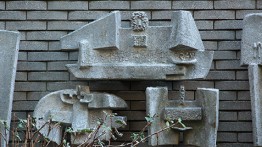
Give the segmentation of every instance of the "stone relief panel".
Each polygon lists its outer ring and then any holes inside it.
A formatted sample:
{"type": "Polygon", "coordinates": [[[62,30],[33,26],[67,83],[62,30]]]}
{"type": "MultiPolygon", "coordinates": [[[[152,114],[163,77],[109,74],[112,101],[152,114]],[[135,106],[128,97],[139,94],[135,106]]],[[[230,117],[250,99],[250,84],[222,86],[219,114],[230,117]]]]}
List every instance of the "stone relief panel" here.
{"type": "MultiPolygon", "coordinates": [[[[72,144],[80,144],[84,143],[87,139],[88,133],[76,133],[79,131],[86,129],[94,129],[98,126],[97,121],[102,118],[107,127],[114,128],[118,128],[122,126],[115,121],[126,121],[126,117],[122,116],[116,116],[110,117],[106,114],[112,114],[112,110],[117,109],[125,109],[127,106],[126,102],[120,98],[114,95],[105,93],[90,93],[88,86],[77,86],[76,90],[72,89],[67,89],[53,92],[47,95],[40,100],[37,105],[34,112],[34,116],[36,119],[36,126],[39,130],[39,128],[43,127],[40,131],[43,135],[58,144],[60,144],[63,136],[62,135],[63,127],[67,126],[71,126],[75,134],[71,135],[71,140],[72,144]],[[52,120],[52,123],[48,125],[43,125],[50,120],[50,116],[52,120]],[[60,123],[62,127],[55,124],[60,123]]],[[[100,140],[110,140],[111,136],[112,135],[110,131],[104,128],[100,128],[97,134],[105,133],[105,135],[98,136],[100,140]]]]}
{"type": "MultiPolygon", "coordinates": [[[[0,60],[1,58],[0,65],[0,120],[5,121],[9,127],[10,125],[12,108],[13,100],[14,87],[15,83],[16,71],[18,57],[19,47],[20,36],[18,32],[6,31],[1,30],[3,31],[0,31],[0,45],[1,43],[0,52],[0,60]]],[[[1,147],[5,147],[5,141],[2,136],[1,138],[0,136],[0,145],[1,147]]],[[[0,133],[5,134],[4,128],[5,127],[0,124],[0,133]]],[[[9,137],[9,132],[7,130],[7,137],[8,135],[9,137]]]]}
{"type": "Polygon", "coordinates": [[[145,80],[176,80],[189,79],[204,78],[210,69],[213,56],[213,51],[205,51],[200,35],[193,18],[190,12],[184,11],[176,11],[172,13],[172,25],[168,26],[150,26],[145,12],[134,12],[131,19],[131,28],[121,28],[121,16],[119,11],[115,11],[72,32],[67,35],[62,37],[60,41],[62,50],[79,50],[79,56],[77,64],[68,64],[67,67],[72,74],[77,78],[91,80],[101,79],[122,80],[138,79],[145,80]]]}
{"type": "Polygon", "coordinates": [[[196,99],[193,101],[185,101],[185,92],[184,87],[181,87],[180,92],[180,100],[168,100],[168,91],[167,87],[148,87],[146,90],[147,112],[150,116],[156,115],[154,121],[151,125],[148,130],[148,134],[152,134],[166,127],[167,127],[166,122],[171,120],[174,121],[182,120],[186,127],[180,126],[174,126],[169,130],[161,132],[156,135],[152,136],[149,140],[149,145],[155,146],[164,145],[175,145],[179,144],[180,139],[180,135],[183,135],[183,144],[187,145],[191,145],[201,147],[216,147],[216,142],[218,125],[219,103],[219,91],[215,89],[198,88],[196,92],[196,99]]]}
{"type": "Polygon", "coordinates": [[[253,138],[254,146],[258,146],[262,147],[262,104],[262,95],[261,91],[262,87],[262,82],[261,75],[262,77],[261,56],[261,51],[262,47],[261,43],[262,39],[262,30],[261,26],[262,20],[262,13],[253,13],[255,14],[250,14],[245,16],[244,21],[242,37],[241,48],[241,65],[248,65],[248,71],[250,90],[251,100],[252,116],[253,134],[253,138]]]}

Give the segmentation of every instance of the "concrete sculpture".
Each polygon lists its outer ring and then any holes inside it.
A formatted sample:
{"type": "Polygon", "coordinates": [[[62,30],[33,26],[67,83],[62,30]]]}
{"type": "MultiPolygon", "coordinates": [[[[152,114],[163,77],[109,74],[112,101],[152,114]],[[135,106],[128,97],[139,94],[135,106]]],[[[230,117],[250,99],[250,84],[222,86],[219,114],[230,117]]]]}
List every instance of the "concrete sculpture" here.
{"type": "Polygon", "coordinates": [[[253,138],[254,146],[262,146],[262,95],[261,91],[262,87],[262,78],[261,80],[262,72],[262,66],[261,68],[262,62],[261,58],[262,54],[262,48],[261,44],[262,40],[262,29],[260,24],[262,23],[262,13],[259,13],[255,14],[250,14],[245,17],[244,20],[241,49],[241,65],[248,65],[249,81],[251,98],[252,114],[253,134],[253,138]]]}
{"type": "MultiPolygon", "coordinates": [[[[119,116],[110,117],[106,114],[112,114],[112,109],[122,109],[127,107],[125,101],[116,96],[111,94],[101,93],[90,93],[88,86],[77,86],[77,90],[71,89],[62,90],[54,92],[47,95],[40,100],[37,105],[34,112],[34,116],[36,119],[36,127],[39,129],[51,119],[52,123],[46,126],[42,129],[40,131],[43,135],[58,144],[60,144],[62,139],[62,132],[63,128],[56,126],[56,123],[59,123],[63,126],[71,126],[73,130],[76,134],[71,136],[71,144],[80,144],[86,141],[88,137],[88,133],[78,133],[82,130],[87,129],[95,129],[98,125],[97,123],[98,119],[103,119],[107,127],[114,128],[118,128],[122,126],[115,121],[122,121],[126,119],[125,117],[119,116]]],[[[111,137],[111,132],[105,128],[101,128],[97,134],[105,133],[98,138],[101,140],[109,140],[111,137]]],[[[91,136],[91,139],[95,136],[91,136]]]]}
{"type": "MultiPolygon", "coordinates": [[[[16,69],[18,57],[19,47],[20,36],[18,32],[6,31],[0,31],[0,45],[1,43],[0,52],[0,60],[1,58],[0,65],[0,102],[0,119],[1,121],[5,121],[10,128],[11,115],[13,98],[14,88],[16,73],[16,69]]],[[[0,123],[0,131],[3,135],[5,134],[5,130],[4,126],[0,123]]],[[[2,136],[0,138],[1,139],[1,143],[0,145],[1,147],[5,147],[6,143],[2,136]]],[[[7,133],[6,137],[8,141],[9,139],[9,133],[7,130],[7,133]]]]}
{"type": "Polygon", "coordinates": [[[181,90],[180,100],[168,100],[168,91],[167,87],[148,87],[146,90],[147,112],[150,116],[156,115],[159,117],[155,117],[154,121],[148,130],[148,134],[152,134],[166,127],[166,121],[172,120],[176,121],[180,118],[187,127],[172,127],[171,130],[161,132],[154,136],[149,139],[149,145],[155,146],[160,145],[168,145],[179,144],[179,136],[182,131],[183,135],[184,144],[188,145],[192,145],[202,147],[216,147],[216,142],[218,125],[219,91],[216,89],[209,89],[201,88],[197,89],[196,94],[196,101],[184,101],[185,96],[183,86],[181,90]]]}
{"type": "Polygon", "coordinates": [[[213,56],[213,51],[205,51],[199,32],[192,17],[190,12],[184,11],[177,11],[172,13],[172,26],[150,26],[145,12],[134,12],[131,21],[131,28],[122,28],[120,12],[114,11],[106,16],[88,24],[61,38],[61,48],[67,50],[79,50],[78,64],[68,64],[67,67],[72,74],[77,78],[82,79],[112,79],[147,79],[176,80],[187,79],[204,78],[207,74],[210,68],[213,56]]]}

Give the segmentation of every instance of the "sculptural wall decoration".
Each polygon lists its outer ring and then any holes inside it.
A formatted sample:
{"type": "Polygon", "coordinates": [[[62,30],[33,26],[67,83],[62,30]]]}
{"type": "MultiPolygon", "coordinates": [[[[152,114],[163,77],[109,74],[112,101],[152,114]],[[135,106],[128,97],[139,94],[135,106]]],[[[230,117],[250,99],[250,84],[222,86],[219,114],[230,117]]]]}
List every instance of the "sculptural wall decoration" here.
{"type": "MultiPolygon", "coordinates": [[[[0,60],[1,58],[0,65],[0,116],[0,120],[6,122],[8,127],[10,127],[11,116],[13,100],[14,87],[15,83],[16,70],[18,57],[19,47],[20,36],[18,32],[8,31],[2,31],[4,30],[0,31],[0,45],[1,43],[0,52],[0,60]]],[[[2,136],[1,138],[0,136],[1,141],[0,142],[1,142],[0,146],[3,147],[7,146],[5,141],[2,136]]],[[[4,126],[0,124],[0,132],[5,135],[5,128],[4,126]]],[[[8,141],[9,140],[8,133],[10,132],[6,131],[7,135],[6,137],[8,141]]]]}
{"type": "Polygon", "coordinates": [[[261,26],[262,20],[262,13],[253,13],[255,14],[250,14],[245,16],[242,36],[241,53],[241,65],[246,66],[244,65],[248,65],[248,72],[250,89],[252,114],[253,136],[254,147],[255,146],[262,146],[262,104],[262,95],[261,91],[262,87],[262,78],[261,80],[262,72],[262,66],[261,68],[262,62],[261,58],[262,54],[261,48],[262,36],[262,30],[261,26]]]}

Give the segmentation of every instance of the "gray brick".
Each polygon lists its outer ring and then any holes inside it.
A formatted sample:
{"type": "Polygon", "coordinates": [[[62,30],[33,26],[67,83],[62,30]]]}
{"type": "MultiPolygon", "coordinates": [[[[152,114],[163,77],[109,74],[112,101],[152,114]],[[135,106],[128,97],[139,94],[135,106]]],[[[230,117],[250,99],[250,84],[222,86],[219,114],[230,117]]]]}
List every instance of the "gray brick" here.
{"type": "Polygon", "coordinates": [[[262,10],[237,10],[236,13],[236,19],[243,19],[245,15],[252,13],[261,13],[262,11],[262,10]]]}
{"type": "Polygon", "coordinates": [[[1,30],[5,30],[5,22],[3,21],[4,22],[0,22],[0,28],[1,30]]]}
{"type": "Polygon", "coordinates": [[[46,63],[44,62],[18,62],[17,66],[17,70],[20,71],[41,71],[46,70],[46,63]]]}
{"type": "Polygon", "coordinates": [[[206,11],[194,11],[194,18],[197,19],[235,19],[235,12],[233,11],[224,11],[212,10],[208,10],[206,11]]]}
{"type": "MultiPolygon", "coordinates": [[[[122,11],[120,12],[121,14],[121,20],[126,20],[130,21],[131,17],[132,17],[132,13],[136,11],[122,11]]],[[[148,19],[151,19],[151,12],[149,11],[144,11],[147,15],[148,19]]],[[[168,18],[171,19],[171,18],[172,17],[168,18]]]]}
{"type": "Polygon", "coordinates": [[[238,133],[238,142],[248,142],[252,143],[253,141],[253,137],[252,133],[238,133]]]}
{"type": "Polygon", "coordinates": [[[173,1],[172,9],[195,9],[193,10],[198,9],[213,9],[213,2],[211,1],[173,1]]]}
{"type": "Polygon", "coordinates": [[[171,21],[150,21],[149,24],[149,26],[170,26],[171,25],[171,21]]]}
{"type": "Polygon", "coordinates": [[[204,46],[206,50],[217,50],[218,48],[217,42],[215,41],[203,41],[204,46]]]}
{"type": "Polygon", "coordinates": [[[252,131],[252,123],[250,122],[220,122],[218,127],[218,131],[228,131],[226,132],[233,131],[239,132],[242,131],[252,131]]]}
{"type": "Polygon", "coordinates": [[[241,20],[218,20],[220,21],[215,21],[214,26],[215,29],[242,29],[243,25],[243,21],[241,20]]]}
{"type": "Polygon", "coordinates": [[[31,31],[27,33],[27,40],[58,40],[63,36],[67,34],[67,32],[65,31],[31,31]]]}
{"type": "Polygon", "coordinates": [[[19,31],[20,35],[20,41],[26,40],[26,33],[28,32],[21,30],[19,31]]]}
{"type": "Polygon", "coordinates": [[[48,82],[47,85],[47,90],[50,91],[54,91],[66,89],[75,89],[77,85],[86,85],[84,86],[88,85],[88,82],[87,82],[81,81],[83,82],[48,82]]]}
{"type": "Polygon", "coordinates": [[[90,10],[97,9],[102,9],[106,10],[107,9],[111,10],[116,9],[114,10],[129,9],[130,7],[130,3],[127,1],[90,1],[89,4],[89,8],[90,10]]]}
{"type": "Polygon", "coordinates": [[[28,75],[28,81],[64,81],[69,80],[69,73],[67,72],[29,72],[28,75]]]}
{"type": "Polygon", "coordinates": [[[248,121],[252,120],[252,118],[251,111],[242,111],[238,112],[238,120],[244,121],[248,121]]]}
{"type": "Polygon", "coordinates": [[[236,71],[236,79],[239,80],[248,80],[248,71],[236,71]]]}
{"type": "Polygon", "coordinates": [[[94,20],[100,18],[109,13],[109,11],[70,11],[69,14],[69,18],[67,19],[72,20],[94,20]]]}
{"type": "Polygon", "coordinates": [[[5,3],[6,2],[2,1],[0,3],[0,10],[5,10],[5,3]]]}
{"type": "Polygon", "coordinates": [[[143,91],[118,91],[115,93],[114,94],[120,97],[125,100],[144,100],[146,99],[145,92],[143,91]]]}
{"type": "Polygon", "coordinates": [[[27,95],[27,100],[39,100],[45,96],[46,95],[50,93],[51,92],[28,92],[27,95]]]}
{"type": "Polygon", "coordinates": [[[219,41],[218,44],[218,50],[240,50],[241,46],[241,42],[239,41],[219,41]]]}
{"type": "Polygon", "coordinates": [[[214,8],[217,9],[255,9],[255,5],[256,1],[254,0],[222,0],[218,1],[214,1],[214,8]]]}
{"type": "Polygon", "coordinates": [[[219,110],[251,110],[251,106],[250,101],[220,101],[219,104],[219,110]]]}
{"type": "Polygon", "coordinates": [[[236,39],[240,40],[241,38],[242,40],[242,30],[237,30],[236,33],[236,39]]]}
{"type": "Polygon", "coordinates": [[[131,9],[148,9],[152,10],[159,9],[163,10],[164,9],[171,9],[171,1],[131,1],[131,9]]]}
{"type": "Polygon", "coordinates": [[[168,87],[169,90],[172,90],[172,82],[158,81],[135,81],[131,83],[131,90],[141,90],[145,91],[147,87],[158,87],[156,86],[164,87],[168,87]]]}
{"type": "Polygon", "coordinates": [[[48,49],[52,51],[61,51],[60,45],[60,41],[50,41],[48,44],[48,49]]]}
{"type": "Polygon", "coordinates": [[[152,11],[152,19],[156,20],[160,20],[165,19],[163,20],[169,19],[170,20],[172,15],[172,11],[163,11],[159,10],[161,11],[152,11]]]}
{"type": "Polygon", "coordinates": [[[217,88],[221,90],[249,90],[249,85],[248,81],[219,81],[215,82],[215,88],[217,88]]]}
{"type": "Polygon", "coordinates": [[[200,31],[201,38],[204,40],[234,40],[235,38],[235,32],[233,31],[200,31]]]}
{"type": "Polygon", "coordinates": [[[66,70],[67,71],[66,67],[64,66],[67,64],[74,64],[77,62],[73,61],[63,61],[59,62],[48,62],[47,66],[49,71],[50,69],[51,71],[54,70],[66,70]]]}
{"type": "Polygon", "coordinates": [[[252,143],[247,144],[249,143],[221,143],[216,146],[218,147],[254,147],[252,143]]]}
{"type": "Polygon", "coordinates": [[[214,53],[213,60],[223,60],[232,59],[236,59],[236,51],[217,51],[214,53]]]}
{"type": "Polygon", "coordinates": [[[14,80],[19,81],[27,81],[27,73],[25,72],[16,72],[16,79],[14,80]]]}
{"type": "Polygon", "coordinates": [[[250,102],[250,91],[249,90],[247,91],[238,91],[238,100],[249,100],[250,102]]]}
{"type": "Polygon", "coordinates": [[[26,92],[14,92],[14,96],[13,100],[15,101],[22,100],[26,100],[26,92]]]}
{"type": "Polygon", "coordinates": [[[232,112],[220,111],[219,114],[219,120],[222,121],[236,121],[237,119],[237,112],[232,112]]]}
{"type": "Polygon", "coordinates": [[[87,22],[73,21],[50,21],[52,22],[48,22],[48,30],[75,30],[81,27],[86,24],[87,24],[87,22]]]}
{"type": "Polygon", "coordinates": [[[53,61],[68,60],[68,53],[66,52],[29,52],[28,55],[28,60],[31,61],[53,61]]]}
{"type": "Polygon", "coordinates": [[[27,52],[19,52],[18,57],[18,61],[23,61],[27,60],[27,52]]]}
{"type": "Polygon", "coordinates": [[[34,110],[36,106],[38,101],[17,101],[13,102],[13,111],[19,111],[17,110],[22,111],[32,111],[34,110]]]}
{"type": "Polygon", "coordinates": [[[89,82],[90,90],[97,91],[115,90],[129,90],[130,88],[130,82],[124,81],[91,81],[89,82]]]}
{"type": "Polygon", "coordinates": [[[206,79],[211,80],[235,80],[235,71],[210,71],[207,76],[206,79]]]}
{"type": "Polygon", "coordinates": [[[174,81],[173,84],[173,90],[178,90],[180,89],[180,85],[184,85],[185,86],[185,90],[196,90],[198,88],[214,88],[214,82],[210,81],[174,81]]]}
{"type": "Polygon", "coordinates": [[[213,29],[213,21],[196,21],[196,25],[199,30],[202,30],[213,29]]]}
{"type": "Polygon", "coordinates": [[[240,67],[240,61],[238,60],[225,60],[223,61],[216,61],[216,69],[232,69],[230,70],[237,69],[246,69],[246,67],[240,67]]]}
{"type": "Polygon", "coordinates": [[[233,91],[221,91],[220,89],[219,94],[219,100],[225,100],[229,101],[230,99],[230,101],[235,100],[237,100],[237,92],[233,91]]]}
{"type": "Polygon", "coordinates": [[[27,19],[30,20],[67,20],[67,12],[65,11],[28,11],[27,14],[27,19]]]}
{"type": "Polygon", "coordinates": [[[11,30],[45,30],[46,28],[46,22],[42,21],[7,21],[6,24],[6,29],[11,30]]]}
{"type": "Polygon", "coordinates": [[[24,11],[0,11],[0,20],[26,20],[26,12],[24,11]]]}
{"type": "Polygon", "coordinates": [[[42,1],[7,1],[6,4],[6,9],[9,10],[46,10],[47,7],[46,2],[42,1]]]}
{"type": "Polygon", "coordinates": [[[15,85],[15,91],[46,91],[46,83],[44,82],[16,82],[15,85]]]}
{"type": "Polygon", "coordinates": [[[237,142],[237,133],[230,133],[218,132],[217,137],[217,141],[220,142],[237,142]]]}
{"type": "Polygon", "coordinates": [[[19,51],[20,50],[29,51],[33,51],[40,50],[38,51],[48,50],[48,43],[43,41],[20,41],[19,51]]]}
{"type": "Polygon", "coordinates": [[[69,53],[69,59],[72,60],[78,60],[78,51],[73,51],[69,53]]]}
{"type": "Polygon", "coordinates": [[[48,4],[48,10],[88,10],[88,1],[49,1],[48,4]]]}

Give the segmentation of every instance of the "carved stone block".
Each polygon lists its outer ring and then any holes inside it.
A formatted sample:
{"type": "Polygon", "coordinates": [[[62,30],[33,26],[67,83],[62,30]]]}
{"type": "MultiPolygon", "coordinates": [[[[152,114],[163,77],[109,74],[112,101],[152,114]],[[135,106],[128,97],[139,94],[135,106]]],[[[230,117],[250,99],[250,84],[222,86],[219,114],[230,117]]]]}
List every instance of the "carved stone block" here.
{"type": "Polygon", "coordinates": [[[261,80],[262,72],[262,62],[261,58],[262,54],[262,29],[260,24],[262,23],[262,13],[253,13],[255,14],[250,14],[245,16],[242,36],[241,51],[241,64],[244,65],[248,65],[248,72],[250,89],[252,114],[253,136],[253,138],[254,146],[258,146],[262,147],[262,92],[261,94],[262,86],[262,78],[261,80]]]}
{"type": "MultiPolygon", "coordinates": [[[[0,65],[0,120],[2,121],[6,121],[8,127],[9,126],[10,127],[11,116],[13,99],[14,87],[15,81],[16,71],[18,56],[19,46],[20,36],[18,32],[4,31],[0,31],[0,46],[1,44],[0,51],[0,60],[1,58],[0,65]]],[[[5,143],[6,143],[2,136],[1,138],[0,136],[1,142],[0,147],[5,147],[5,143]]],[[[4,126],[0,124],[0,132],[4,135],[5,130],[4,126]]],[[[9,133],[7,130],[7,138],[9,141],[9,133]]]]}
{"type": "MultiPolygon", "coordinates": [[[[99,119],[103,119],[104,123],[107,127],[114,128],[118,128],[122,126],[116,123],[116,120],[125,120],[125,117],[119,116],[109,117],[108,114],[112,114],[112,109],[122,109],[127,107],[125,101],[116,96],[111,94],[101,93],[89,93],[89,86],[78,86],[76,90],[72,89],[61,90],[59,91],[53,92],[47,95],[40,100],[37,105],[34,112],[34,116],[36,119],[36,126],[39,130],[49,119],[51,117],[53,123],[47,125],[42,129],[40,131],[44,136],[55,142],[60,145],[62,137],[62,127],[54,125],[58,122],[63,126],[71,126],[76,135],[71,135],[72,144],[80,144],[86,141],[89,134],[87,133],[76,133],[85,129],[94,129],[98,126],[97,122],[99,119]],[[48,128],[52,128],[51,130],[48,128]]],[[[98,134],[105,133],[98,138],[101,140],[109,140],[111,137],[111,132],[104,128],[98,129],[98,134]]]]}
{"type": "Polygon", "coordinates": [[[160,145],[170,145],[179,144],[180,133],[181,135],[183,132],[183,140],[185,145],[190,145],[202,147],[215,147],[216,143],[218,124],[218,118],[219,110],[218,112],[219,100],[219,90],[215,89],[198,88],[196,94],[196,101],[184,101],[183,91],[181,95],[181,100],[168,100],[168,91],[167,87],[150,87],[146,89],[147,113],[151,116],[157,115],[148,130],[148,134],[152,134],[162,129],[167,127],[166,122],[171,120],[176,121],[180,118],[187,127],[173,127],[169,130],[163,131],[153,136],[149,140],[149,145],[155,146],[160,145]]]}
{"type": "Polygon", "coordinates": [[[172,13],[172,26],[149,26],[148,19],[145,12],[134,12],[131,20],[132,28],[121,28],[121,17],[119,11],[115,11],[95,21],[84,26],[61,38],[61,48],[63,49],[70,50],[79,49],[79,56],[77,64],[68,64],[67,67],[69,70],[76,78],[93,80],[98,79],[111,79],[115,80],[120,79],[135,79],[152,80],[156,79],[161,80],[174,80],[189,79],[204,78],[207,74],[210,68],[213,56],[213,51],[205,51],[200,35],[193,18],[190,12],[184,11],[177,11],[172,13]]]}

